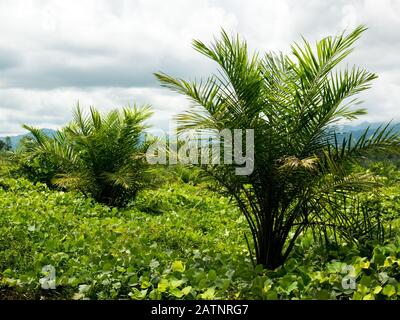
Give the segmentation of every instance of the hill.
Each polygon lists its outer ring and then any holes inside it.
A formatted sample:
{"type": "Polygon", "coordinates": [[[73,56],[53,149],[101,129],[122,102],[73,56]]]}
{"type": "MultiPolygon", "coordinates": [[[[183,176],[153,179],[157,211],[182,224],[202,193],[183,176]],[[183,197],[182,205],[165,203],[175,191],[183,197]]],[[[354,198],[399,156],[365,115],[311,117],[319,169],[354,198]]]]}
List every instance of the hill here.
{"type": "MultiPolygon", "coordinates": [[[[31,136],[30,132],[26,134],[17,135],[13,136],[9,136],[11,140],[11,145],[14,150],[18,144],[23,137],[27,136],[31,136]]],[[[43,127],[42,132],[49,136],[53,136],[56,131],[52,129],[44,128],[43,127]]],[[[1,140],[5,141],[6,137],[0,137],[0,141],[1,140]]]]}
{"type": "MultiPolygon", "coordinates": [[[[353,138],[357,139],[360,137],[367,127],[370,127],[371,133],[383,123],[372,123],[364,122],[357,125],[340,125],[336,126],[336,132],[339,133],[339,140],[345,136],[352,134],[353,138]]],[[[15,149],[21,139],[25,136],[30,135],[29,133],[27,134],[23,134],[14,136],[10,136],[12,148],[15,149]]],[[[42,130],[46,135],[53,136],[56,131],[52,129],[44,128],[42,130]]],[[[400,124],[393,124],[394,130],[400,132],[400,124]]],[[[4,141],[6,137],[0,137],[0,140],[4,141]]]]}

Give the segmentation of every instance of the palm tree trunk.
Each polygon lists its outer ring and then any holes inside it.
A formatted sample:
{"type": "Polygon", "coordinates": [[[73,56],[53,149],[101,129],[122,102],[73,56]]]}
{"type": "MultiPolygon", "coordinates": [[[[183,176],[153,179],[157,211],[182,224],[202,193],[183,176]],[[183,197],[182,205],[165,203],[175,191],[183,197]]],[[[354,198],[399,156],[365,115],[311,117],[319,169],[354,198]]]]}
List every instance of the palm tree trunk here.
{"type": "Polygon", "coordinates": [[[282,252],[282,248],[278,241],[274,239],[275,240],[269,241],[264,241],[260,243],[260,249],[257,255],[257,264],[261,264],[266,268],[272,270],[282,265],[284,261],[282,252]]]}
{"type": "MultiPolygon", "coordinates": [[[[262,229],[258,231],[258,241],[259,249],[256,256],[257,260],[257,263],[262,265],[266,268],[271,270],[275,269],[283,264],[285,259],[283,257],[283,248],[284,242],[282,242],[273,226],[272,219],[264,219],[264,225],[262,229]]],[[[272,217],[272,212],[270,212],[265,216],[272,217]]]]}

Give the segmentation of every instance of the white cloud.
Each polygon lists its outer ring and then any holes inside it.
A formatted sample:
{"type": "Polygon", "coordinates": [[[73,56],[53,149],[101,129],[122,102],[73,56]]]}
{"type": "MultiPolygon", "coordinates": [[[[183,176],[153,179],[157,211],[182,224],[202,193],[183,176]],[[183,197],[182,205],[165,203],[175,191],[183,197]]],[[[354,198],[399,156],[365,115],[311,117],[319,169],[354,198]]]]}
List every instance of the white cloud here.
{"type": "Polygon", "coordinates": [[[168,122],[172,115],[183,111],[188,103],[183,97],[171,94],[160,88],[145,88],[147,87],[125,88],[116,87],[110,88],[61,88],[49,90],[36,90],[16,88],[6,89],[0,89],[0,112],[2,116],[0,119],[0,135],[9,135],[18,134],[24,130],[20,128],[22,123],[32,125],[39,127],[56,129],[68,122],[71,118],[72,112],[78,102],[83,109],[87,111],[90,106],[95,106],[101,111],[105,111],[130,105],[132,107],[135,103],[139,106],[149,104],[153,106],[153,112],[157,115],[149,120],[149,124],[164,130],[168,129],[168,122]]]}
{"type": "Polygon", "coordinates": [[[400,1],[346,0],[333,1],[311,0],[248,0],[199,0],[195,1],[179,0],[91,0],[69,1],[31,0],[1,0],[0,5],[0,28],[1,32],[0,51],[0,134],[21,132],[20,123],[29,123],[45,127],[56,127],[68,121],[71,111],[78,98],[85,107],[92,103],[104,109],[121,106],[136,99],[139,103],[153,103],[156,113],[152,121],[155,125],[165,127],[167,119],[188,105],[186,100],[158,87],[152,72],[161,70],[174,75],[187,78],[204,76],[214,71],[214,65],[191,48],[191,40],[195,38],[208,42],[222,27],[232,32],[239,32],[249,43],[249,48],[261,51],[278,50],[287,51],[291,42],[299,40],[301,34],[312,40],[339,32],[344,28],[351,28],[361,23],[371,27],[364,36],[350,61],[378,73],[380,77],[370,91],[363,95],[371,114],[365,120],[376,121],[399,117],[398,104],[400,100],[400,59],[398,54],[400,47],[400,1]]]}

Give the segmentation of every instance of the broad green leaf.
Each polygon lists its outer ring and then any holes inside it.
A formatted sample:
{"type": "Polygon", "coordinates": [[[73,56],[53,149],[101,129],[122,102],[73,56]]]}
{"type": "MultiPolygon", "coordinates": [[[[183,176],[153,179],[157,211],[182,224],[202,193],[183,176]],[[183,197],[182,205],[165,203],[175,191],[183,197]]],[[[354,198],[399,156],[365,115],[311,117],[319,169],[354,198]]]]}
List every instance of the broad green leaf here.
{"type": "Polygon", "coordinates": [[[176,288],[175,288],[171,290],[170,289],[170,293],[175,297],[177,298],[181,298],[185,295],[184,294],[180,289],[176,288]]]}
{"type": "Polygon", "coordinates": [[[172,266],[171,267],[172,271],[177,272],[184,272],[185,270],[185,266],[182,261],[179,260],[177,261],[172,262],[172,266]]]}
{"type": "Polygon", "coordinates": [[[215,288],[208,288],[206,291],[199,295],[200,298],[206,300],[210,300],[214,299],[215,295],[215,288]]]}
{"type": "Polygon", "coordinates": [[[369,288],[366,286],[362,284],[358,284],[357,287],[357,292],[361,294],[363,296],[364,296],[369,292],[369,288]]]}
{"type": "Polygon", "coordinates": [[[208,279],[211,281],[215,281],[217,279],[217,275],[216,271],[212,269],[212,271],[211,269],[208,273],[208,279]]]}
{"type": "Polygon", "coordinates": [[[148,281],[146,280],[141,283],[141,287],[142,289],[146,289],[150,287],[151,285],[152,284],[148,281]]]}
{"type": "Polygon", "coordinates": [[[392,256],[390,256],[386,258],[383,265],[385,267],[389,267],[393,265],[393,264],[397,262],[396,257],[392,256]]]}
{"type": "Polygon", "coordinates": [[[374,294],[379,294],[382,290],[382,286],[376,286],[373,291],[374,294]]]}
{"type": "Polygon", "coordinates": [[[370,293],[366,295],[363,297],[363,300],[375,300],[375,298],[374,294],[370,293]]]}
{"type": "Polygon", "coordinates": [[[172,289],[176,288],[183,284],[184,281],[180,279],[171,278],[173,279],[169,279],[169,284],[172,289]]]}
{"type": "Polygon", "coordinates": [[[383,294],[389,297],[391,297],[396,294],[396,290],[394,286],[390,284],[389,284],[385,286],[382,291],[383,294]]]}
{"type": "Polygon", "coordinates": [[[169,283],[167,279],[161,279],[161,280],[158,284],[157,288],[159,291],[160,292],[164,292],[168,289],[169,285],[169,283]]]}
{"type": "Polygon", "coordinates": [[[368,261],[363,261],[359,263],[359,266],[363,269],[369,269],[370,265],[370,261],[366,260],[368,261]]]}
{"type": "Polygon", "coordinates": [[[137,300],[143,300],[146,296],[148,289],[143,290],[139,290],[135,288],[133,288],[132,292],[129,293],[129,295],[132,299],[137,300]]]}
{"type": "Polygon", "coordinates": [[[191,286],[188,286],[184,288],[180,291],[185,295],[187,295],[191,292],[192,288],[191,286]]]}

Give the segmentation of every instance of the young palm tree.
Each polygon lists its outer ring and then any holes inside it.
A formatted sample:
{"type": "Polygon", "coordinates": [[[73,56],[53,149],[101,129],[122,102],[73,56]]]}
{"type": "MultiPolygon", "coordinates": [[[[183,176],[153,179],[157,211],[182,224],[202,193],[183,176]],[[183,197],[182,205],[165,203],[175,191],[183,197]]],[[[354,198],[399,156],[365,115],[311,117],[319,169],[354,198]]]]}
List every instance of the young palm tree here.
{"type": "Polygon", "coordinates": [[[155,74],[162,85],[188,97],[193,103],[191,109],[177,117],[180,131],[193,130],[254,129],[255,156],[253,173],[245,177],[235,175],[234,167],[230,165],[207,166],[206,170],[233,196],[248,222],[251,232],[257,262],[269,268],[275,268],[283,264],[291,251],[297,238],[329,207],[333,207],[335,195],[372,186],[371,177],[350,174],[347,164],[370,151],[385,150],[398,146],[398,138],[387,125],[371,133],[368,129],[361,138],[355,141],[350,136],[339,142],[333,125],[342,119],[351,120],[367,112],[363,109],[353,107],[358,103],[356,95],[369,87],[376,75],[359,68],[338,68],[339,64],[352,52],[354,44],[366,28],[361,26],[348,34],[343,33],[335,37],[328,37],[317,42],[314,49],[304,38],[302,44],[293,44],[291,55],[269,53],[262,57],[257,54],[249,56],[246,43],[237,37],[229,37],[224,30],[220,39],[216,39],[209,47],[198,40],[193,43],[195,49],[218,64],[220,72],[204,81],[192,82],[174,78],[163,73],[155,74]]]}
{"type": "Polygon", "coordinates": [[[125,108],[121,111],[113,110],[103,117],[96,109],[92,107],[89,114],[84,115],[78,105],[74,114],[73,121],[68,125],[51,137],[45,135],[38,129],[27,126],[23,126],[33,134],[34,141],[27,144],[26,148],[31,158],[39,157],[44,158],[51,164],[52,170],[56,173],[52,180],[54,184],[69,189],[77,189],[86,194],[90,195],[97,201],[114,206],[122,206],[134,198],[138,191],[149,183],[149,179],[147,171],[147,163],[144,156],[146,145],[143,139],[143,130],[147,127],[144,123],[151,115],[149,107],[137,108],[125,108]]]}

